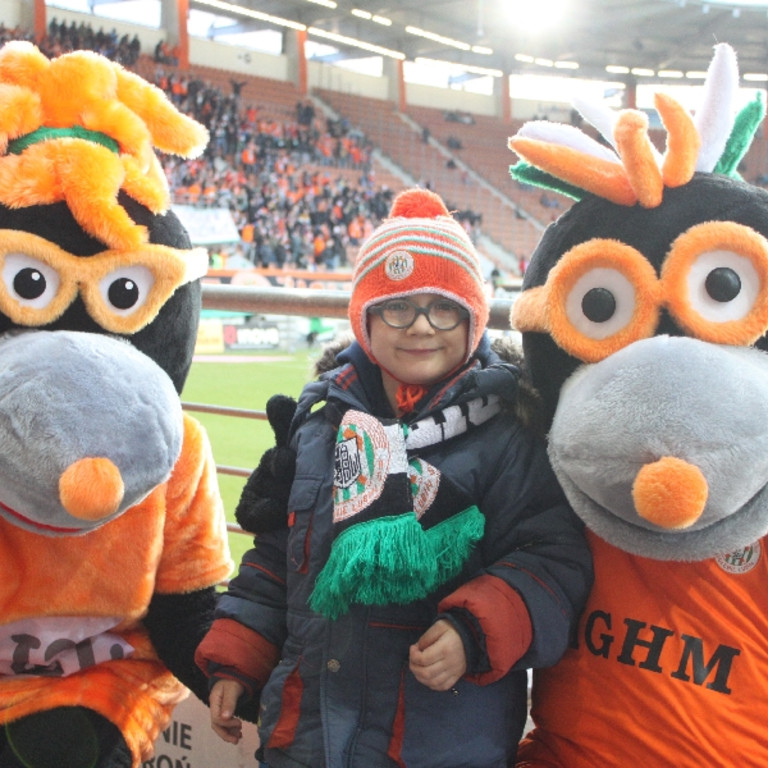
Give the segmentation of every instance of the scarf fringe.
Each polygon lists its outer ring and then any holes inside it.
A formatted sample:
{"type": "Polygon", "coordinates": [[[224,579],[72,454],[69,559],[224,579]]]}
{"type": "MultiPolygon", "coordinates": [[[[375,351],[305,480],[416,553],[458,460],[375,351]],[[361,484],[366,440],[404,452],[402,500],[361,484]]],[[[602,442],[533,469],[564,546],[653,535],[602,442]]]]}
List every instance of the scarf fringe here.
{"type": "Polygon", "coordinates": [[[477,542],[483,538],[485,523],[485,518],[476,506],[474,505],[424,531],[434,554],[437,567],[436,584],[442,584],[455,577],[461,570],[477,542]]]}
{"type": "Polygon", "coordinates": [[[439,585],[457,575],[477,542],[483,537],[485,519],[476,506],[472,506],[425,531],[413,512],[374,519],[351,527],[341,533],[333,543],[329,558],[317,579],[309,600],[310,608],[332,620],[347,612],[353,603],[369,605],[406,604],[426,597],[439,585]]]}

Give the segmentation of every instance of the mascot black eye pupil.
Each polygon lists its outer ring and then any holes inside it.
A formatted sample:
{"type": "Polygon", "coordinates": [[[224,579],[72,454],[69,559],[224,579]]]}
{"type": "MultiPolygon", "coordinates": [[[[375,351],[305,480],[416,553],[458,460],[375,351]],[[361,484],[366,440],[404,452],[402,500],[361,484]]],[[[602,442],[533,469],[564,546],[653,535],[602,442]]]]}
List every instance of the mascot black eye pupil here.
{"type": "Polygon", "coordinates": [[[132,280],[128,278],[121,278],[116,280],[109,286],[108,293],[108,297],[111,304],[118,309],[128,309],[136,304],[139,298],[139,290],[137,284],[132,280]]]}
{"type": "Polygon", "coordinates": [[[732,300],[740,293],[741,287],[741,281],[738,275],[734,270],[725,267],[721,267],[713,270],[708,274],[705,283],[705,287],[708,295],[717,302],[728,302],[732,300]]]}
{"type": "Polygon", "coordinates": [[[582,300],[581,306],[585,316],[593,322],[600,323],[605,322],[613,316],[616,310],[616,301],[612,292],[605,288],[593,288],[586,292],[582,300]]]}
{"type": "Polygon", "coordinates": [[[44,293],[46,288],[46,281],[43,275],[39,270],[31,268],[26,268],[19,271],[14,278],[13,285],[15,291],[21,298],[31,300],[36,299],[44,293]]]}

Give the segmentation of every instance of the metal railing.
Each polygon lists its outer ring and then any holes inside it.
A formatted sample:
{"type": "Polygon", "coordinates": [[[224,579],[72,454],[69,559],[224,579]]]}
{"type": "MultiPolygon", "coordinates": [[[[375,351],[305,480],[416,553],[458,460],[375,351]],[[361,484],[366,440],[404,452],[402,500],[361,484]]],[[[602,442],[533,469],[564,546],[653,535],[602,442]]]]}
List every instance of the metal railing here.
{"type": "MultiPolygon", "coordinates": [[[[279,314],[309,317],[346,318],[349,301],[349,292],[341,290],[271,288],[256,288],[248,286],[205,284],[203,288],[203,306],[207,309],[227,310],[257,314],[279,314]]],[[[509,313],[513,303],[512,298],[494,298],[490,302],[489,328],[500,330],[509,330],[509,313]]]]}

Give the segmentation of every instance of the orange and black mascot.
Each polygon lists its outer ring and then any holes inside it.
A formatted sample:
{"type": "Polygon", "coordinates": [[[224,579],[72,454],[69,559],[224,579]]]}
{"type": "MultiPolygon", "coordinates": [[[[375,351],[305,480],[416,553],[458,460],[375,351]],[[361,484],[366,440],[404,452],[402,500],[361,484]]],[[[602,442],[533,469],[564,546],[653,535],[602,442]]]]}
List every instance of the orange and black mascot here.
{"type": "Polygon", "coordinates": [[[215,585],[231,571],[224,518],[208,441],[200,425],[182,412],[179,395],[192,360],[207,255],[190,247],[188,236],[169,208],[169,187],[154,149],[189,157],[201,152],[208,138],[204,128],[176,111],[158,89],[96,54],[78,51],[50,61],[29,43],[9,43],[0,50],[0,760],[1,768],[135,768],[152,754],[152,743],[189,687],[204,700],[207,684],[193,663],[194,649],[207,628],[215,601],[215,585]]]}
{"type": "Polygon", "coordinates": [[[521,159],[512,169],[514,177],[577,197],[578,201],[546,231],[533,256],[511,319],[522,334],[526,364],[550,412],[549,449],[552,465],[570,501],[587,526],[595,567],[595,583],[572,645],[558,666],[534,674],[532,715],[536,726],[519,749],[519,768],[625,768],[632,766],[763,768],[768,765],[768,538],[768,193],[741,180],[739,167],[765,111],[760,99],[740,103],[736,55],[728,45],[719,44],[710,65],[700,108],[693,114],[668,95],[657,94],[656,109],[667,138],[655,144],[650,140],[648,113],[577,104],[599,138],[565,125],[528,123],[509,142],[521,159]]]}

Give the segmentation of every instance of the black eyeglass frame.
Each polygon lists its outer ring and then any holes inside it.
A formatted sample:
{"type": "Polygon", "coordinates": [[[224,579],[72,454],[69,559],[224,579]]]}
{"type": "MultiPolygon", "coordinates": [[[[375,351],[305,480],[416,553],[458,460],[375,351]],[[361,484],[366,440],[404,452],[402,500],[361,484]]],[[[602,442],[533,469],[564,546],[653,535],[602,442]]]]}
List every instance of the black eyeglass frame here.
{"type": "Polygon", "coordinates": [[[389,300],[382,303],[371,306],[367,311],[380,317],[383,322],[389,327],[399,330],[407,330],[415,323],[420,315],[424,315],[432,328],[437,331],[448,331],[453,330],[470,317],[469,310],[459,304],[448,299],[438,299],[422,307],[417,305],[407,298],[389,300]],[[442,327],[436,326],[430,316],[430,311],[436,304],[448,302],[454,304],[459,313],[459,318],[456,323],[448,327],[442,327]],[[387,305],[394,301],[406,303],[414,312],[413,317],[410,322],[405,325],[397,325],[393,324],[386,319],[384,315],[387,305]]]}

